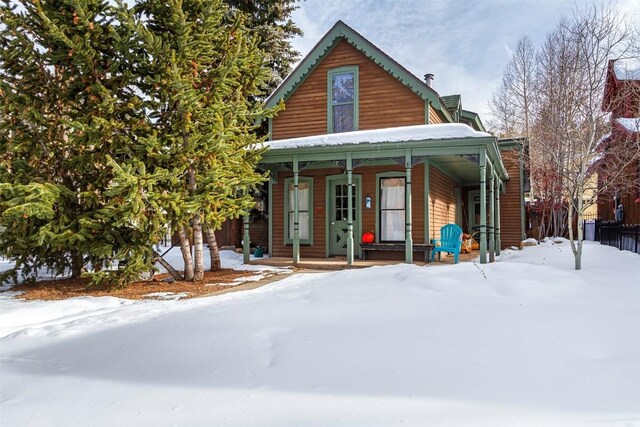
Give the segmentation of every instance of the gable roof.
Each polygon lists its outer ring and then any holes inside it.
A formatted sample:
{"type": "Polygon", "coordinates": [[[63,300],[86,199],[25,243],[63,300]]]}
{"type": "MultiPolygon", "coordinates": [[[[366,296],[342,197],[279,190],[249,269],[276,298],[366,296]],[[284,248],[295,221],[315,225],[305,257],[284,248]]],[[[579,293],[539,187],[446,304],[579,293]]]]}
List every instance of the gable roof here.
{"type": "Polygon", "coordinates": [[[266,107],[273,107],[281,100],[286,100],[304,81],[330,52],[340,40],[345,40],[423,99],[430,102],[433,107],[444,115],[447,120],[454,121],[437,92],[394,60],[373,44],[342,21],[337,21],[334,25],[314,47],[311,51],[285,79],[266,100],[266,107]]]}
{"type": "Polygon", "coordinates": [[[618,92],[624,87],[629,87],[626,85],[640,85],[640,59],[636,58],[621,58],[617,59],[609,60],[605,82],[604,94],[602,102],[602,110],[609,113],[612,109],[618,92]]]}
{"type": "Polygon", "coordinates": [[[461,108],[461,96],[459,95],[449,95],[447,96],[442,96],[441,99],[446,107],[451,114],[460,108],[461,108]]]}
{"type": "Polygon", "coordinates": [[[473,128],[478,131],[487,132],[478,114],[474,112],[462,109],[461,112],[461,121],[467,124],[473,128]]]}
{"type": "Polygon", "coordinates": [[[640,80],[640,58],[621,58],[614,61],[613,68],[615,75],[618,80],[640,80]]]}

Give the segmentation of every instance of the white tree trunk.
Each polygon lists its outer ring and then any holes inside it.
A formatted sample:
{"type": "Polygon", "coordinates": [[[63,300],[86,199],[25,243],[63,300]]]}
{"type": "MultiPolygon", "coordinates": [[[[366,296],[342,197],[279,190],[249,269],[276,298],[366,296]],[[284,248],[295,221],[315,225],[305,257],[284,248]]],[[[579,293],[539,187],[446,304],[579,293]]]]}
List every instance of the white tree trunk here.
{"type": "Polygon", "coordinates": [[[193,219],[193,229],[194,251],[194,281],[199,281],[203,280],[204,274],[204,264],[203,243],[203,239],[202,226],[199,214],[196,214],[193,219]]]}
{"type": "Polygon", "coordinates": [[[209,247],[210,257],[211,271],[216,271],[220,270],[221,266],[220,256],[218,248],[214,230],[207,226],[206,231],[207,242],[209,247]]]}
{"type": "Polygon", "coordinates": [[[180,246],[181,251],[184,262],[184,280],[189,281],[194,281],[194,276],[193,259],[191,253],[191,243],[188,236],[185,226],[179,226],[179,230],[180,246]]]}

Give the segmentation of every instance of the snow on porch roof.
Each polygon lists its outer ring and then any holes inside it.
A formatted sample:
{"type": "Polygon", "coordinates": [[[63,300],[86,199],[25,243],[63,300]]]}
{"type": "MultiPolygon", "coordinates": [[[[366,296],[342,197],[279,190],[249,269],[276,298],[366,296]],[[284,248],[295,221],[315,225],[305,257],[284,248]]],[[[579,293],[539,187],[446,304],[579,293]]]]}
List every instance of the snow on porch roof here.
{"type": "Polygon", "coordinates": [[[436,124],[432,125],[420,125],[338,133],[270,141],[267,141],[263,144],[271,150],[311,147],[343,145],[395,143],[409,141],[437,140],[442,139],[457,139],[491,137],[490,133],[476,131],[465,124],[436,124]]]}

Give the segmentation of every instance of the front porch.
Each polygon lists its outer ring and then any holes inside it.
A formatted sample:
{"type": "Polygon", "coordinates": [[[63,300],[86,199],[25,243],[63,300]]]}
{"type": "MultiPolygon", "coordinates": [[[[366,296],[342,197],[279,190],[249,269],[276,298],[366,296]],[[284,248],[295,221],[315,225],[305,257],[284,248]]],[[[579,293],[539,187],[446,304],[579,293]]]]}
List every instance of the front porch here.
{"type": "MultiPolygon", "coordinates": [[[[363,253],[360,241],[363,233],[373,232],[376,243],[402,244],[406,249],[403,258],[406,263],[413,263],[415,251],[439,238],[440,227],[454,222],[471,233],[475,229],[479,231],[480,263],[492,262],[500,250],[500,194],[508,177],[500,156],[496,138],[483,132],[477,132],[465,125],[451,125],[426,125],[332,134],[269,142],[261,163],[270,176],[268,190],[269,245],[268,252],[274,258],[288,258],[291,265],[299,265],[309,259],[335,260],[330,262],[354,267],[362,263],[363,253]],[[464,197],[477,192],[477,213],[472,216],[464,197]]],[[[248,262],[250,249],[248,220],[245,220],[244,255],[248,262]]]]}
{"type": "MultiPolygon", "coordinates": [[[[247,263],[251,265],[261,265],[275,267],[294,267],[299,269],[333,271],[348,269],[352,268],[357,269],[378,266],[384,266],[393,265],[407,262],[404,260],[355,260],[350,266],[346,261],[346,257],[318,258],[303,258],[295,265],[291,257],[266,257],[261,259],[252,259],[247,263]]],[[[440,261],[436,260],[431,263],[426,263],[421,260],[414,260],[413,265],[434,267],[448,265],[453,265],[453,256],[442,257],[440,261]]],[[[470,262],[479,257],[479,251],[472,251],[470,254],[460,253],[459,258],[459,263],[466,262],[470,262]]]]}

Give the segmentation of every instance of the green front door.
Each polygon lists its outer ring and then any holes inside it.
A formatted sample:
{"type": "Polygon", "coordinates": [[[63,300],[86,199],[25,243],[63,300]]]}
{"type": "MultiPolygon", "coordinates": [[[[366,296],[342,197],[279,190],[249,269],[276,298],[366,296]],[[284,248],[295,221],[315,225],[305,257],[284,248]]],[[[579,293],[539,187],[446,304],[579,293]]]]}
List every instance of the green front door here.
{"type": "MultiPolygon", "coordinates": [[[[329,235],[329,255],[346,255],[347,251],[348,211],[348,185],[346,179],[333,179],[329,181],[329,213],[328,217],[329,223],[328,231],[329,235]]],[[[358,194],[356,180],[354,180],[354,187],[352,193],[352,212],[354,236],[354,242],[358,243],[359,223],[358,194]]]]}

